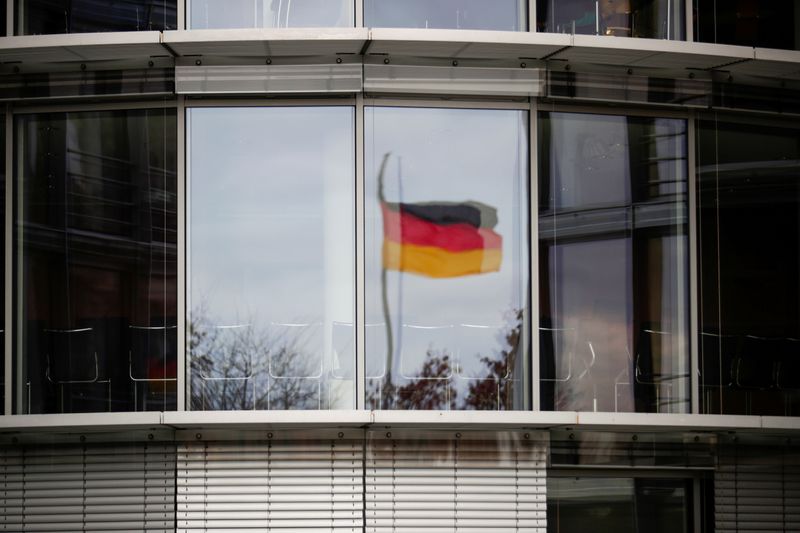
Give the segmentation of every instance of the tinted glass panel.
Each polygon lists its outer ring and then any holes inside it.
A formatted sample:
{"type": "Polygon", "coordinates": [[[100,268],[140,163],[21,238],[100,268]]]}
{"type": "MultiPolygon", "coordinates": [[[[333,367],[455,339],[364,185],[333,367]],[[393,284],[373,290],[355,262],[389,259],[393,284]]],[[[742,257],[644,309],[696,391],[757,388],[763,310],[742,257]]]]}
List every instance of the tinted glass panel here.
{"type": "MultiPolygon", "coordinates": [[[[6,177],[5,172],[5,141],[6,137],[5,132],[5,116],[0,114],[0,124],[4,124],[0,133],[0,226],[3,230],[3,234],[0,238],[0,242],[5,250],[5,182],[6,177]]],[[[0,348],[0,354],[5,354],[5,328],[4,324],[5,316],[5,305],[4,303],[0,311],[0,340],[3,344],[0,348]]],[[[0,366],[0,405],[3,405],[5,398],[5,358],[0,366]]],[[[5,282],[0,290],[0,301],[5,302],[5,282]]],[[[0,274],[3,280],[5,279],[5,260],[0,268],[0,274]]]]}
{"type": "Polygon", "coordinates": [[[437,28],[450,29],[475,29],[517,31],[526,29],[526,20],[527,2],[519,0],[404,0],[364,0],[364,9],[365,25],[371,27],[437,28]]]}
{"type": "Polygon", "coordinates": [[[800,132],[794,122],[747,120],[731,121],[710,119],[699,122],[697,147],[699,200],[701,334],[699,338],[703,412],[729,414],[800,415],[800,242],[800,142],[800,132]]]}
{"type": "Polygon", "coordinates": [[[164,30],[176,28],[176,0],[17,0],[18,26],[17,33],[25,35],[38,34],[81,33],[94,32],[164,30]]]}
{"type": "Polygon", "coordinates": [[[561,533],[583,533],[587,531],[612,531],[622,533],[662,533],[685,532],[690,530],[690,481],[681,479],[613,478],[591,477],[577,478],[547,477],[547,531],[561,533]]]}
{"type": "Polygon", "coordinates": [[[173,95],[175,90],[174,68],[149,68],[140,69],[61,72],[39,72],[12,74],[6,76],[0,90],[0,100],[9,100],[106,96],[128,95],[136,98],[146,94],[153,96],[159,94],[173,95]]]}
{"type": "Polygon", "coordinates": [[[17,411],[24,413],[155,410],[174,409],[176,396],[176,313],[176,122],[173,110],[141,110],[133,111],[63,113],[20,116],[17,122],[19,157],[16,180],[16,297],[21,319],[16,329],[17,411]]]}
{"type": "Polygon", "coordinates": [[[543,32],[567,33],[681,40],[685,38],[684,31],[684,0],[537,0],[537,30],[543,32]]]}
{"type": "Polygon", "coordinates": [[[521,111],[448,109],[367,108],[365,114],[366,134],[366,296],[367,404],[370,408],[399,409],[524,409],[526,405],[528,275],[527,189],[528,159],[527,114],[521,111]]]}
{"type": "Polygon", "coordinates": [[[741,0],[720,2],[715,0],[695,0],[695,40],[705,42],[786,49],[800,49],[800,35],[797,30],[800,25],[800,0],[741,0]]]}
{"type": "Polygon", "coordinates": [[[248,108],[194,109],[189,112],[190,252],[189,354],[191,361],[191,408],[196,409],[325,409],[354,407],[354,150],[353,109],[349,107],[275,108],[248,108]]]}
{"type": "Polygon", "coordinates": [[[211,28],[269,28],[292,27],[337,27],[354,25],[353,0],[187,0],[188,24],[190,29],[211,28]]]}
{"type": "Polygon", "coordinates": [[[539,193],[540,356],[542,409],[596,411],[684,412],[689,409],[686,181],[686,124],[683,120],[543,112],[540,116],[540,182],[539,193]]]}

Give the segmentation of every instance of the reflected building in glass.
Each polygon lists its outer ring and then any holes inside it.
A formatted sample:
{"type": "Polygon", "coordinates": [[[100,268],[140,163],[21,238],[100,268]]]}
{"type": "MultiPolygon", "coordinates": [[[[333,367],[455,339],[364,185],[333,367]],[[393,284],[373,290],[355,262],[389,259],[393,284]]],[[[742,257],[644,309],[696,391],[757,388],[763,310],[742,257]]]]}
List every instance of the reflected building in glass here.
{"type": "Polygon", "coordinates": [[[3,258],[0,317],[0,529],[4,531],[295,532],[499,533],[800,531],[800,113],[799,0],[199,0],[8,0],[0,3],[0,168],[3,258]]]}

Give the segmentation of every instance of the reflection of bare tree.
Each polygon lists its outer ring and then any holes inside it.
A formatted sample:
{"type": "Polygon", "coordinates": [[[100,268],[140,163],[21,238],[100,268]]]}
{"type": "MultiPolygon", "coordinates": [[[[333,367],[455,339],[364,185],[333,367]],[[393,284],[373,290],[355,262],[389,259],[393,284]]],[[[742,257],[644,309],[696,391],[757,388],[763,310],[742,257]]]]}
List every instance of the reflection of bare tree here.
{"type": "Polygon", "coordinates": [[[438,352],[431,348],[426,351],[426,355],[421,370],[416,373],[417,379],[404,379],[405,385],[397,385],[388,375],[383,379],[374,379],[367,384],[366,401],[367,407],[371,409],[428,410],[454,409],[457,392],[453,387],[453,375],[450,355],[444,351],[438,352]]]}
{"type": "Polygon", "coordinates": [[[449,353],[445,350],[428,349],[421,369],[414,374],[419,378],[409,380],[403,385],[397,384],[387,378],[382,380],[373,380],[368,385],[366,404],[371,409],[436,410],[452,409],[477,410],[507,410],[515,408],[514,372],[520,352],[523,321],[523,310],[514,310],[510,312],[507,326],[498,340],[503,347],[493,357],[477,355],[485,370],[481,378],[469,380],[465,397],[459,405],[456,404],[458,394],[456,377],[453,371],[453,364],[449,353]]]}
{"type": "Polygon", "coordinates": [[[452,385],[453,375],[450,356],[445,351],[439,352],[429,349],[426,353],[426,357],[421,370],[418,374],[419,378],[412,380],[407,384],[396,389],[395,394],[395,409],[408,410],[418,409],[423,410],[442,410],[455,408],[456,390],[452,385]]]}
{"type": "Polygon", "coordinates": [[[319,373],[315,359],[309,356],[308,341],[304,333],[278,335],[269,333],[254,320],[245,326],[225,329],[216,327],[205,308],[201,306],[192,312],[189,328],[189,349],[191,357],[191,407],[197,410],[303,409],[315,409],[320,407],[321,383],[325,381],[325,376],[317,377],[319,373]]]}
{"type": "Polygon", "coordinates": [[[523,318],[522,310],[516,310],[510,323],[504,334],[504,341],[505,347],[494,358],[486,356],[480,359],[487,372],[484,378],[470,383],[468,388],[468,392],[461,409],[490,410],[508,410],[514,408],[513,374],[519,353],[523,318]]]}

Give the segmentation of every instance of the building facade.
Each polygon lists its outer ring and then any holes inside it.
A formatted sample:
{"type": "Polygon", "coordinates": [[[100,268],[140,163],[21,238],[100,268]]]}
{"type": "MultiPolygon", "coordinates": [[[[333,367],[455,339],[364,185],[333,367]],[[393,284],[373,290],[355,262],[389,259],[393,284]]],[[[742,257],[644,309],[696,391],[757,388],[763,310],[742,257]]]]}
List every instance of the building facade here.
{"type": "Polygon", "coordinates": [[[0,367],[0,531],[588,531],[800,531],[800,1],[662,0],[8,0],[0,18],[0,98],[3,102],[3,363],[0,367]]]}

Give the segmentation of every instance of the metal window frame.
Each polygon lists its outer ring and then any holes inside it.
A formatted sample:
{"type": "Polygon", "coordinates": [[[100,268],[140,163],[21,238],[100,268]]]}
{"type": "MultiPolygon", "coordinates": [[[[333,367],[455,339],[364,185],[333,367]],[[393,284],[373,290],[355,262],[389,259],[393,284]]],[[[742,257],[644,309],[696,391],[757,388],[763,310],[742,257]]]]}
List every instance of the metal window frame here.
{"type": "MultiPolygon", "coordinates": [[[[191,410],[191,357],[188,351],[188,324],[191,307],[191,263],[189,259],[191,254],[191,159],[189,154],[191,143],[190,133],[191,109],[220,108],[348,107],[353,108],[353,135],[359,134],[359,108],[361,95],[335,98],[308,98],[298,99],[272,98],[268,99],[248,98],[223,99],[217,98],[189,99],[181,97],[179,111],[184,116],[179,125],[179,144],[183,152],[179,156],[179,168],[183,168],[183,175],[179,175],[179,183],[183,188],[183,196],[179,196],[183,216],[179,218],[179,231],[184,237],[183,244],[179,244],[179,305],[183,305],[183,316],[179,315],[178,374],[184,378],[183,386],[179,383],[184,396],[179,396],[178,412],[207,413],[230,413],[229,411],[191,410]]],[[[362,389],[358,373],[364,369],[363,341],[358,334],[364,330],[358,326],[359,320],[363,320],[363,305],[359,305],[359,298],[363,298],[363,285],[358,285],[359,279],[363,279],[363,238],[354,242],[355,250],[353,279],[356,284],[354,294],[354,322],[357,326],[355,339],[356,353],[354,385],[354,404],[357,409],[364,409],[363,398],[359,404],[358,391],[362,389]]],[[[363,154],[363,134],[354,138],[354,207],[353,220],[355,232],[353,236],[356,240],[360,229],[363,237],[363,201],[359,204],[359,198],[363,198],[363,163],[358,150],[363,154]],[[359,225],[359,215],[362,221],[359,225]]],[[[247,411],[235,411],[244,413],[253,412],[269,413],[282,412],[298,414],[304,411],[282,410],[253,410],[247,411]]],[[[338,412],[334,408],[320,412],[338,412]]]]}
{"type": "MultiPolygon", "coordinates": [[[[64,414],[40,414],[34,415],[14,414],[14,398],[16,398],[16,410],[21,410],[23,406],[21,391],[14,385],[22,382],[22,365],[17,365],[16,376],[12,376],[16,354],[15,347],[16,333],[14,316],[22,316],[22,301],[18,297],[16,287],[22,287],[21,279],[22,273],[16,266],[14,231],[16,198],[15,171],[16,156],[23,146],[14,144],[16,135],[15,126],[17,117],[31,114],[121,111],[151,109],[176,109],[176,116],[180,113],[180,98],[175,98],[129,102],[118,101],[97,103],[93,102],[46,105],[41,104],[29,105],[21,105],[7,104],[5,117],[6,137],[5,232],[5,309],[4,364],[7,373],[5,377],[6,395],[4,402],[4,413],[15,418],[27,416],[46,417],[52,416],[59,417],[64,414]]],[[[179,153],[177,160],[178,241],[177,246],[178,266],[182,260],[180,234],[180,216],[182,207],[180,173],[181,161],[179,153]]],[[[90,413],[89,415],[111,415],[132,420],[142,412],[127,411],[118,413],[90,413]]],[[[177,410],[181,407],[181,393],[183,387],[180,369],[182,362],[179,357],[177,383],[177,410]]],[[[178,272],[178,338],[179,347],[181,342],[180,297],[180,272],[178,272]]],[[[180,124],[176,124],[178,139],[175,149],[180,149],[181,132],[180,124]]],[[[97,419],[104,425],[108,424],[110,419],[102,417],[97,419]]],[[[111,423],[119,422],[115,418],[111,423]]]]}
{"type": "MultiPolygon", "coordinates": [[[[191,100],[178,96],[169,99],[58,104],[7,104],[6,109],[6,189],[5,310],[5,381],[7,393],[4,399],[4,414],[13,414],[13,353],[15,293],[14,248],[14,117],[22,114],[167,108],[176,108],[178,119],[178,178],[179,246],[178,259],[179,353],[184,357],[179,357],[178,412],[189,412],[186,407],[188,388],[185,339],[188,296],[188,222],[189,204],[187,119],[186,108],[223,107],[349,106],[355,108],[356,228],[355,296],[356,300],[356,408],[364,410],[363,386],[365,371],[364,322],[364,208],[363,201],[364,173],[364,134],[363,114],[365,106],[472,109],[508,109],[528,112],[530,198],[529,202],[530,254],[529,272],[531,305],[529,323],[538,324],[538,240],[536,230],[538,203],[536,191],[538,184],[538,111],[674,118],[687,120],[687,144],[689,192],[689,321],[690,327],[691,411],[682,417],[692,422],[706,420],[708,416],[724,416],[728,427],[770,427],[791,430],[800,429],[800,423],[781,417],[744,417],[737,415],[702,415],[699,391],[699,361],[697,341],[698,321],[698,277],[696,171],[696,119],[706,114],[687,109],[667,109],[656,106],[640,105],[617,107],[557,102],[534,98],[524,100],[477,98],[456,99],[383,97],[358,95],[330,98],[277,98],[203,99],[191,100]]],[[[530,369],[529,413],[535,418],[540,414],[538,367],[538,337],[529,333],[530,369]]],[[[777,114],[769,112],[731,110],[719,112],[734,120],[744,117],[774,121],[777,114]]],[[[633,426],[643,423],[632,413],[598,413],[633,426]]],[[[459,420],[451,413],[436,413],[436,420],[459,420]]],[[[301,418],[319,419],[319,414],[303,413],[301,418]]],[[[579,413],[577,418],[586,420],[588,413],[579,413]]],[[[125,417],[134,413],[120,413],[125,417]]],[[[302,413],[289,411],[295,416],[302,413]]]]}
{"type": "MultiPolygon", "coordinates": [[[[536,98],[528,98],[523,101],[515,99],[467,99],[405,98],[373,96],[363,98],[363,107],[387,107],[421,109],[505,110],[524,112],[527,120],[528,150],[527,159],[528,171],[526,176],[529,193],[526,226],[528,233],[528,257],[527,274],[530,284],[522,289],[523,300],[527,300],[529,309],[523,316],[523,329],[528,339],[523,351],[525,355],[523,363],[523,409],[506,412],[539,412],[538,349],[538,335],[532,335],[538,324],[538,278],[534,279],[533,266],[538,260],[534,247],[535,225],[537,218],[535,214],[536,182],[538,167],[533,158],[536,154],[537,136],[535,108],[538,104],[536,98]]],[[[405,412],[397,409],[377,412],[405,412]]],[[[462,411],[443,411],[445,413],[462,411]]],[[[361,383],[366,386],[365,378],[361,383]]],[[[486,411],[494,413],[503,411],[486,411]]]]}
{"type": "MultiPolygon", "coordinates": [[[[33,105],[12,106],[7,116],[7,127],[13,127],[13,116],[21,114],[161,108],[175,108],[178,119],[178,229],[179,233],[178,280],[179,331],[178,339],[180,356],[178,363],[178,411],[188,411],[189,380],[188,375],[189,360],[186,351],[186,320],[189,307],[189,204],[188,115],[185,108],[224,107],[288,107],[343,106],[355,108],[356,162],[356,237],[356,369],[355,392],[357,409],[364,409],[363,389],[365,372],[364,321],[364,199],[364,132],[363,115],[365,106],[391,107],[469,109],[502,109],[526,111],[528,115],[529,143],[529,248],[530,311],[527,349],[530,355],[526,360],[530,366],[526,375],[530,380],[526,394],[527,412],[540,413],[540,398],[538,338],[530,333],[538,322],[538,238],[537,234],[538,184],[538,111],[602,114],[625,116],[647,116],[689,119],[693,114],[687,110],[668,110],[643,106],[622,109],[593,105],[544,102],[533,97],[526,102],[510,100],[414,98],[369,97],[359,94],[354,97],[287,99],[260,99],[256,98],[191,100],[178,96],[174,101],[160,100],[124,103],[114,102],[85,104],[33,105]]],[[[7,169],[12,168],[6,187],[13,191],[13,157],[7,159],[7,169]]],[[[7,263],[13,267],[13,238],[6,249],[7,263]]],[[[694,375],[697,370],[696,345],[689,350],[694,375]]],[[[5,215],[10,222],[5,231],[13,234],[13,212],[9,209],[5,215]]],[[[8,269],[6,275],[7,288],[13,289],[13,269],[8,269]]],[[[692,412],[697,413],[697,396],[694,385],[692,391],[692,412]]],[[[11,355],[13,335],[6,338],[6,351],[11,355]]],[[[13,154],[13,135],[5,148],[13,154]]],[[[690,159],[695,155],[692,143],[688,145],[690,159]]],[[[6,366],[13,365],[13,357],[6,357],[6,366]]],[[[6,322],[13,322],[13,313],[7,313],[6,322]]],[[[13,196],[7,195],[6,203],[13,205],[13,196]]],[[[695,319],[690,319],[691,328],[696,328],[695,319]]],[[[691,310],[689,316],[696,317],[696,310],[691,310]]],[[[5,380],[13,381],[10,372],[5,380]]],[[[690,176],[694,172],[689,162],[690,176]]],[[[625,413],[610,413],[618,417],[625,413]]]]}
{"type": "Polygon", "coordinates": [[[4,383],[3,413],[10,416],[13,412],[13,343],[13,283],[14,279],[13,266],[13,222],[14,218],[13,207],[14,203],[13,170],[13,154],[14,118],[12,112],[12,107],[9,103],[5,108],[5,144],[3,148],[5,152],[5,199],[4,234],[5,238],[4,259],[4,314],[4,336],[3,349],[4,383]]]}
{"type": "MultiPolygon", "coordinates": [[[[580,103],[558,102],[550,100],[538,109],[536,119],[538,124],[538,111],[561,113],[662,118],[684,120],[687,127],[686,149],[687,153],[687,185],[686,208],[688,212],[686,273],[688,290],[686,308],[688,327],[687,363],[690,374],[690,380],[688,389],[689,399],[689,411],[680,415],[685,416],[699,413],[698,360],[699,362],[697,335],[698,329],[697,291],[697,266],[698,258],[694,245],[697,235],[695,206],[696,198],[694,189],[695,179],[694,111],[690,109],[667,109],[656,106],[636,106],[626,107],[595,105],[580,103]]],[[[539,283],[538,263],[531,266],[531,274],[539,283]]],[[[531,206],[531,217],[538,217],[538,202],[535,208],[531,206]]],[[[646,413],[629,413],[601,412],[605,414],[618,415],[646,413]]],[[[662,416],[667,413],[650,413],[651,415],[662,416]]],[[[540,361],[537,351],[535,365],[540,361]]]]}

